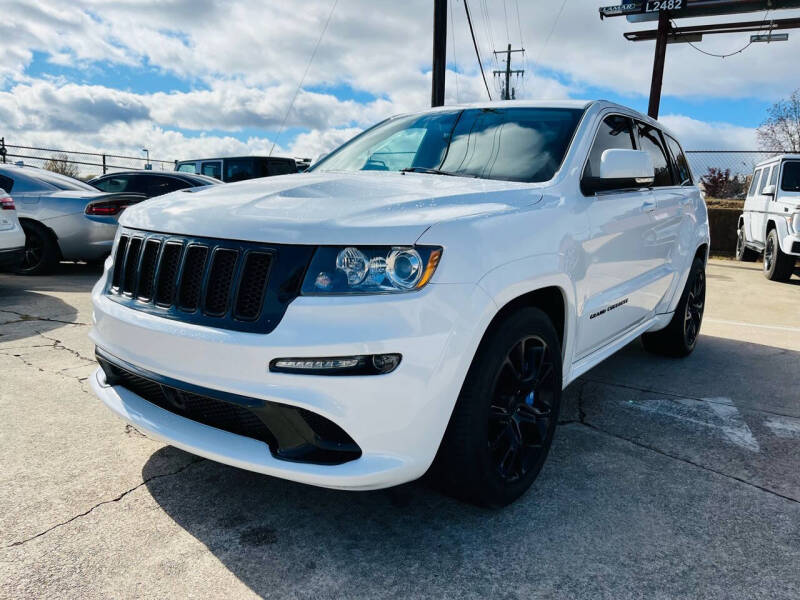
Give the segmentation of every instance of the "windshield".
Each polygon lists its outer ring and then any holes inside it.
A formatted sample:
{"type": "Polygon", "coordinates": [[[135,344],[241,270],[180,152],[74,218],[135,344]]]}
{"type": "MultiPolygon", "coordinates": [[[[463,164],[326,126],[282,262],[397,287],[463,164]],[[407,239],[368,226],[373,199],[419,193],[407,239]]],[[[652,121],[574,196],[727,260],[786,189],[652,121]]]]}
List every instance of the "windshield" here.
{"type": "Polygon", "coordinates": [[[452,175],[524,182],[541,182],[551,179],[561,164],[583,111],[579,109],[537,108],[492,108],[457,110],[397,117],[381,123],[358,136],[313,166],[309,171],[347,171],[370,170],[389,171],[412,170],[434,170],[452,175]]]}

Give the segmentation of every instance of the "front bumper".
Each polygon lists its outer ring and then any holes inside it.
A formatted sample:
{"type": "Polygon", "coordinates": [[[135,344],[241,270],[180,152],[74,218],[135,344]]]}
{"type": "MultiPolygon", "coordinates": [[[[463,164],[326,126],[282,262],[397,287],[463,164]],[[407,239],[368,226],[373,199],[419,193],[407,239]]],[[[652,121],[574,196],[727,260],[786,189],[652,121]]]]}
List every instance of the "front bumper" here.
{"type": "Polygon", "coordinates": [[[130,364],[190,385],[302,408],[329,419],[351,436],[363,453],[359,458],[336,466],[283,461],[272,456],[264,442],[204,425],[164,410],[120,386],[106,386],[104,373],[99,370],[91,380],[95,393],[119,416],[153,437],[202,456],[231,465],[305,483],[341,489],[374,489],[395,485],[418,478],[427,470],[434,458],[476,347],[496,308],[487,294],[474,284],[430,285],[420,292],[399,295],[348,297],[299,297],[289,307],[277,328],[268,335],[217,329],[170,320],[128,308],[103,296],[105,276],[93,290],[94,326],[90,335],[98,348],[130,364]],[[396,371],[386,375],[334,377],[273,373],[267,367],[273,358],[338,356],[400,352],[404,358],[396,371]]]}
{"type": "Polygon", "coordinates": [[[790,234],[783,237],[781,246],[782,251],[786,254],[797,256],[800,256],[800,234],[794,233],[796,234],[790,234]]]}

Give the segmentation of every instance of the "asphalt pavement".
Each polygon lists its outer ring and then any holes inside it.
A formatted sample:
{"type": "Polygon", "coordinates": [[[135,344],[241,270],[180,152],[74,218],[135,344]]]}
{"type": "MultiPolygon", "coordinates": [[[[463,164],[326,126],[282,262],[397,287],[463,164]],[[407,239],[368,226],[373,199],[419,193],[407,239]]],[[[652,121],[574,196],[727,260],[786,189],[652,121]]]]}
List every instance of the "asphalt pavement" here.
{"type": "Polygon", "coordinates": [[[709,267],[707,310],[695,354],[681,361],[648,355],[637,341],[569,386],[551,455],[534,486],[518,503],[499,511],[482,510],[442,496],[420,481],[391,491],[351,493],[308,487],[224,466],[152,441],[113,416],[90,392],[87,380],[95,365],[88,333],[91,314],[89,291],[100,272],[94,267],[64,263],[55,276],[31,278],[0,274],[0,598],[256,597],[343,598],[791,598],[800,598],[800,280],[782,284],[764,280],[758,265],[713,259],[709,267]]]}

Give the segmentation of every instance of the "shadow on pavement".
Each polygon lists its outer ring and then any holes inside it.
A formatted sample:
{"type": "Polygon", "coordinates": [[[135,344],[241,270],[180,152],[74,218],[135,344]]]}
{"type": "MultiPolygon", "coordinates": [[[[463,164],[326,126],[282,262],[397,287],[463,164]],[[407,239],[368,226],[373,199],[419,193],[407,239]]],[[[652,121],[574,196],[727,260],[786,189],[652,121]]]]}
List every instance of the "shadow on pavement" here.
{"type": "MultiPolygon", "coordinates": [[[[763,469],[770,456],[781,464],[763,483],[775,476],[798,480],[790,459],[798,448],[760,440],[765,453],[751,460],[749,450],[727,444],[723,435],[712,445],[706,438],[711,430],[696,421],[705,414],[700,408],[684,422],[669,412],[632,410],[630,404],[655,397],[623,398],[623,388],[597,386],[584,398],[586,425],[572,423],[559,427],[551,455],[534,487],[516,504],[495,512],[453,501],[417,482],[398,491],[342,492],[301,485],[202,460],[174,477],[158,477],[172,448],[164,448],[153,454],[141,472],[151,496],[173,521],[207,547],[234,575],[259,596],[322,597],[494,596],[615,597],[750,597],[757,595],[791,597],[799,581],[791,563],[800,559],[791,514],[798,515],[796,504],[746,483],[749,469],[763,469]]],[[[797,353],[705,335],[693,357],[682,361],[653,357],[634,344],[587,375],[587,380],[615,380],[617,384],[684,393],[693,398],[728,394],[737,403],[772,378],[777,380],[764,394],[778,393],[799,362],[797,353]],[[756,381],[747,383],[753,372],[761,373],[756,381]]],[[[772,403],[789,404],[791,385],[772,403]]],[[[765,429],[751,422],[756,439],[765,429]]],[[[712,410],[709,423],[719,416],[712,410]]]]}
{"type": "Polygon", "coordinates": [[[58,328],[65,324],[78,321],[78,309],[53,293],[61,294],[68,293],[85,294],[89,292],[102,273],[102,266],[77,263],[61,263],[53,274],[42,276],[23,276],[7,273],[0,273],[0,342],[15,341],[58,328]]]}

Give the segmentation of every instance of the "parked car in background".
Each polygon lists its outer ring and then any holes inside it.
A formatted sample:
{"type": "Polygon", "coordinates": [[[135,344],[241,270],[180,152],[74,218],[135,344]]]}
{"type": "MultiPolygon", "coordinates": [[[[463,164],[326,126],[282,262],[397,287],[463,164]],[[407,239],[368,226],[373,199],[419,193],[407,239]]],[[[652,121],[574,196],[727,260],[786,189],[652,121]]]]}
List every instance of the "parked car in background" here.
{"type": "Polygon", "coordinates": [[[736,259],[741,260],[756,260],[758,253],[763,253],[763,273],[769,280],[786,281],[790,279],[800,252],[800,154],[785,154],[773,157],[758,164],[755,169],[745,202],[743,214],[739,218],[737,232],[736,259]]]}
{"type": "Polygon", "coordinates": [[[182,189],[220,184],[220,180],[215,178],[202,175],[182,172],[157,172],[145,170],[133,170],[106,174],[92,179],[87,183],[102,191],[110,193],[129,192],[143,194],[147,199],[182,189]]]}
{"type": "Polygon", "coordinates": [[[11,165],[0,165],[0,187],[7,191],[14,201],[21,226],[25,234],[25,250],[23,262],[15,271],[21,274],[41,274],[47,272],[60,260],[76,260],[97,261],[103,259],[110,251],[117,229],[117,219],[126,207],[144,200],[145,195],[122,192],[114,194],[105,193],[79,180],[34,167],[11,165]]]}
{"type": "Polygon", "coordinates": [[[433,480],[455,496],[492,507],[508,504],[527,490],[544,464],[557,422],[563,387],[640,336],[647,350],[680,358],[695,349],[703,316],[709,233],[706,206],[678,141],[661,124],[633,110],[608,102],[564,101],[449,106],[391,118],[357,136],[298,176],[270,178],[202,190],[200,203],[179,192],[132,207],[123,216],[113,257],[92,293],[95,320],[91,334],[101,366],[90,380],[94,391],[112,411],[148,435],[210,459],[278,477],[333,488],[360,490],[388,487],[416,479],[433,467],[433,480]]]}
{"type": "Polygon", "coordinates": [[[248,156],[243,157],[233,157],[213,158],[178,161],[175,170],[179,172],[203,174],[225,182],[233,182],[276,175],[293,174],[298,172],[297,164],[293,158],[273,157],[248,156]]]}
{"type": "Polygon", "coordinates": [[[0,188],[0,269],[16,268],[22,263],[25,246],[25,235],[21,227],[16,213],[14,201],[4,189],[0,188]]]}

